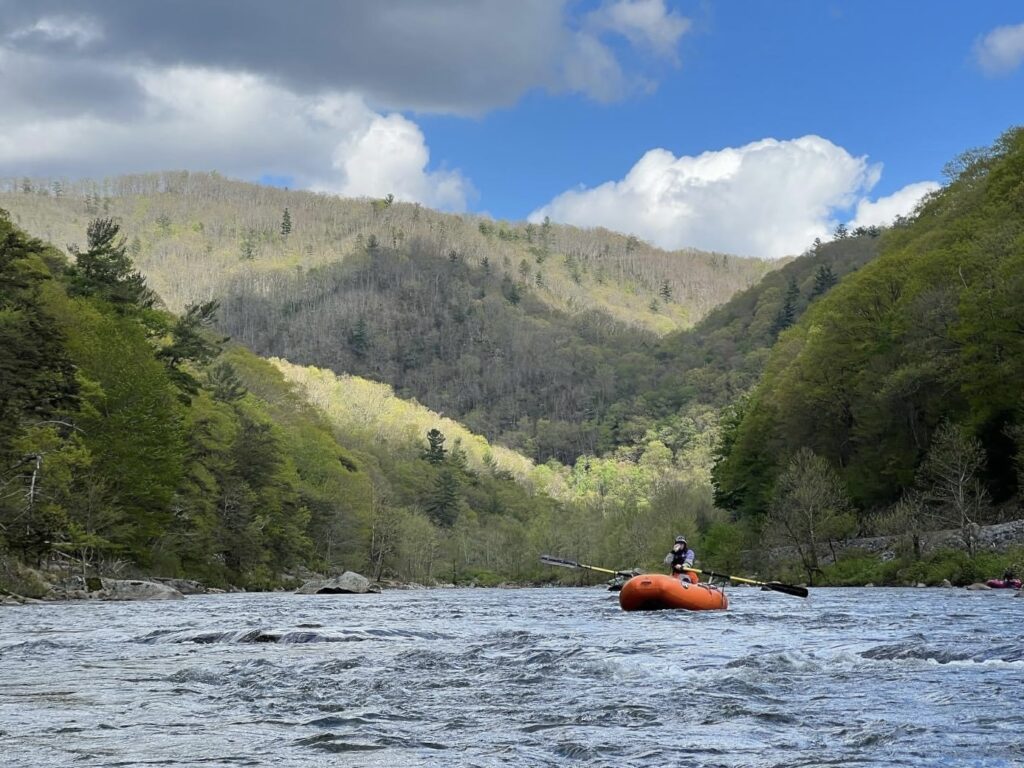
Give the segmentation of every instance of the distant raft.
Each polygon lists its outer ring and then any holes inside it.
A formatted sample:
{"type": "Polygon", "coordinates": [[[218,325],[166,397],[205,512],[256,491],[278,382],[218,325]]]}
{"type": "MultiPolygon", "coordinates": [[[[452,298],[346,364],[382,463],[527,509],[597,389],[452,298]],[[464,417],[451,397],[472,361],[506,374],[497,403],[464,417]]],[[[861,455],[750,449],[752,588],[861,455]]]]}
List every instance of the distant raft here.
{"type": "Polygon", "coordinates": [[[723,589],[712,585],[701,583],[684,583],[677,577],[661,574],[643,574],[632,578],[624,584],[619,594],[620,607],[626,611],[643,611],[673,609],[698,610],[725,610],[728,606],[728,599],[723,589]]]}
{"type": "Polygon", "coordinates": [[[1013,589],[1018,590],[1022,588],[1022,581],[1019,579],[990,579],[985,582],[988,587],[995,589],[1013,589]]]}

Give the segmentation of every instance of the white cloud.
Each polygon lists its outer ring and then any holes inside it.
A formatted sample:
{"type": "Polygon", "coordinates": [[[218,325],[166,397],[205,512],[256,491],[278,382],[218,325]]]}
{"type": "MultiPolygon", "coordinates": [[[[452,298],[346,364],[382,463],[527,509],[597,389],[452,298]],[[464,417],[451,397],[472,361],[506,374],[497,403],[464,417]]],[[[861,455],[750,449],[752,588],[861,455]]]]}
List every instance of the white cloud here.
{"type": "Polygon", "coordinates": [[[803,251],[816,237],[826,238],[836,225],[835,212],[849,208],[875,185],[882,169],[820,137],[808,136],[792,140],[765,139],[740,147],[677,158],[664,148],[648,151],[621,181],[611,181],[595,187],[567,191],[531,214],[531,221],[550,216],[553,220],[583,226],[602,226],[635,234],[664,248],[692,247],[774,258],[803,251]]]}
{"type": "Polygon", "coordinates": [[[667,9],[663,0],[619,0],[602,7],[588,15],[588,21],[593,28],[612,31],[622,35],[635,47],[648,49],[657,56],[675,60],[678,41],[692,26],[692,21],[667,9]]]}
{"type": "Polygon", "coordinates": [[[980,67],[987,73],[991,75],[1000,75],[1010,73],[1019,67],[1024,60],[1024,24],[1012,26],[1004,26],[996,28],[975,43],[975,56],[980,67]]]}
{"type": "Polygon", "coordinates": [[[16,29],[7,36],[13,42],[27,41],[62,44],[70,44],[79,49],[103,39],[102,29],[97,21],[88,17],[77,17],[57,15],[40,17],[32,24],[16,29]]]}
{"type": "Polygon", "coordinates": [[[873,201],[863,199],[858,202],[855,216],[848,226],[854,228],[861,226],[886,226],[892,224],[897,217],[911,214],[915,209],[917,205],[926,195],[939,189],[941,185],[933,181],[925,181],[910,184],[890,195],[873,201]]]}
{"type": "Polygon", "coordinates": [[[111,118],[98,114],[0,117],[0,172],[65,174],[72,168],[86,175],[173,168],[212,169],[243,178],[255,178],[265,173],[294,177],[297,186],[354,195],[380,196],[393,192],[397,197],[444,209],[463,210],[473,186],[457,172],[428,171],[429,151],[419,126],[399,114],[378,114],[357,94],[302,96],[255,75],[185,67],[139,70],[134,77],[142,96],[138,114],[111,118]]]}

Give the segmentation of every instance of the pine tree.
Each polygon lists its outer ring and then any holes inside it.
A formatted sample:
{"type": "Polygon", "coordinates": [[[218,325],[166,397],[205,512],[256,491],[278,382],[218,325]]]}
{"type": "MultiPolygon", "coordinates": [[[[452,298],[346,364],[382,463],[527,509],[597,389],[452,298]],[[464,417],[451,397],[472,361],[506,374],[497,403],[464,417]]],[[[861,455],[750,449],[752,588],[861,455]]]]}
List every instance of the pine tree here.
{"type": "Polygon", "coordinates": [[[436,477],[432,491],[426,501],[425,510],[428,516],[437,524],[447,527],[454,523],[457,517],[459,501],[459,482],[453,470],[446,466],[436,477]]]}
{"type": "Polygon", "coordinates": [[[824,264],[819,266],[815,274],[814,286],[811,295],[814,297],[823,294],[836,284],[837,279],[832,269],[831,265],[824,264]]]}
{"type": "Polygon", "coordinates": [[[672,289],[669,282],[666,278],[662,284],[659,294],[666,304],[672,301],[673,295],[672,289]]]}
{"type": "Polygon", "coordinates": [[[436,427],[427,432],[428,447],[423,454],[424,459],[435,466],[444,463],[447,451],[444,447],[445,437],[436,427]]]}
{"type": "Polygon", "coordinates": [[[464,472],[468,471],[468,457],[466,452],[462,445],[461,438],[456,438],[449,456],[449,461],[452,466],[464,472]]]}
{"type": "Polygon", "coordinates": [[[793,325],[796,319],[796,306],[800,296],[799,288],[794,277],[790,279],[785,296],[784,303],[773,323],[773,331],[776,335],[787,328],[793,325]]]}
{"type": "Polygon", "coordinates": [[[247,390],[238,378],[233,366],[227,362],[222,362],[208,370],[207,377],[209,387],[212,391],[214,399],[227,403],[232,403],[241,399],[247,394],[247,390]]]}
{"type": "Polygon", "coordinates": [[[365,319],[360,316],[355,326],[348,334],[348,343],[351,350],[356,357],[362,359],[368,352],[370,345],[369,331],[365,319]]]}
{"type": "Polygon", "coordinates": [[[282,237],[287,237],[292,232],[292,221],[289,210],[286,206],[284,209],[280,229],[282,237]]]}
{"type": "Polygon", "coordinates": [[[122,309],[130,307],[151,307],[155,299],[153,292],[146,286],[144,277],[133,269],[133,264],[127,253],[126,239],[120,235],[120,226],[110,218],[99,218],[90,222],[87,228],[88,251],[81,252],[75,247],[70,248],[76,259],[76,264],[71,270],[71,292],[80,295],[97,295],[122,309]]]}
{"type": "Polygon", "coordinates": [[[240,245],[240,256],[242,260],[253,260],[255,255],[255,234],[251,229],[244,232],[240,245]]]}

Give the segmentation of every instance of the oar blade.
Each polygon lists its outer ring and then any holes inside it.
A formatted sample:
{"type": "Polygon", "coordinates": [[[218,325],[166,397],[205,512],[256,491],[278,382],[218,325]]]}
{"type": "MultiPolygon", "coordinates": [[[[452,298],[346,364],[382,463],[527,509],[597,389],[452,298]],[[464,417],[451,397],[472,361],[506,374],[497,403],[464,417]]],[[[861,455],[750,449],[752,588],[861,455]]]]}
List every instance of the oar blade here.
{"type": "Polygon", "coordinates": [[[549,565],[570,568],[580,568],[581,566],[578,562],[560,558],[556,558],[548,555],[541,555],[539,560],[543,563],[549,565]]]}
{"type": "Polygon", "coordinates": [[[769,590],[803,598],[807,598],[809,595],[808,589],[803,587],[775,582],[767,582],[762,585],[769,590]]]}

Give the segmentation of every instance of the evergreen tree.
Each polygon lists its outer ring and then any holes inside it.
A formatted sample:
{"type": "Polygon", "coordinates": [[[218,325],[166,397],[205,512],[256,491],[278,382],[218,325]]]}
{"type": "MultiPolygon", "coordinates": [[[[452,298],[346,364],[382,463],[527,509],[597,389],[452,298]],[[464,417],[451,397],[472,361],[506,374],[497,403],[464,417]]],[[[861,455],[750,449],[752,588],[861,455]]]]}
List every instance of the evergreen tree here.
{"type": "Polygon", "coordinates": [[[242,260],[253,260],[255,256],[256,243],[255,240],[255,233],[249,228],[243,235],[240,245],[240,256],[242,260]]]}
{"type": "Polygon", "coordinates": [[[212,336],[208,330],[214,322],[220,301],[212,300],[196,304],[190,304],[183,315],[176,320],[171,329],[171,343],[157,352],[157,357],[165,362],[172,380],[181,392],[186,403],[198,392],[199,382],[190,372],[182,367],[185,362],[191,362],[199,366],[205,366],[218,355],[227,339],[212,336]]]}
{"type": "Polygon", "coordinates": [[[673,295],[672,289],[669,282],[666,278],[662,284],[659,294],[666,304],[672,301],[673,295]]]}
{"type": "Polygon", "coordinates": [[[212,392],[214,399],[226,403],[232,403],[242,399],[248,392],[237,376],[234,368],[229,362],[222,362],[210,369],[207,373],[208,386],[212,392]]]}
{"type": "Polygon", "coordinates": [[[355,326],[348,334],[348,343],[351,350],[357,358],[362,359],[365,357],[370,347],[370,342],[369,333],[366,321],[363,317],[359,317],[355,326]]]}
{"type": "Polygon", "coordinates": [[[814,285],[811,296],[815,297],[826,293],[830,288],[836,284],[837,280],[830,264],[821,264],[818,268],[815,274],[814,285]]]}
{"type": "Polygon", "coordinates": [[[464,472],[468,471],[468,457],[465,449],[463,448],[461,438],[456,438],[449,455],[449,461],[452,466],[464,472]]]}
{"type": "Polygon", "coordinates": [[[783,304],[778,313],[773,324],[773,332],[776,336],[782,331],[793,325],[796,319],[796,309],[800,294],[795,278],[791,278],[788,285],[783,304]]]}
{"type": "Polygon", "coordinates": [[[521,294],[516,283],[506,274],[502,281],[502,292],[507,301],[514,306],[519,304],[521,300],[521,294]]]}
{"type": "Polygon", "coordinates": [[[432,491],[426,501],[425,510],[432,521],[441,526],[450,527],[457,517],[459,502],[459,481],[451,467],[444,467],[436,477],[432,491]]]}
{"type": "Polygon", "coordinates": [[[443,433],[435,427],[427,432],[428,447],[423,454],[424,459],[435,466],[444,463],[447,452],[444,445],[446,439],[443,433]]]}
{"type": "Polygon", "coordinates": [[[292,232],[292,221],[289,210],[286,206],[283,213],[280,229],[282,237],[287,237],[292,232]]]}
{"type": "Polygon", "coordinates": [[[28,417],[36,421],[49,418],[56,412],[77,403],[78,385],[73,364],[65,349],[64,338],[58,323],[44,309],[40,296],[43,284],[51,278],[41,259],[45,247],[39,242],[26,237],[9,223],[6,211],[0,208],[0,471],[4,470],[9,462],[6,453],[9,442],[17,432],[23,418],[28,417]]]}
{"type": "Polygon", "coordinates": [[[127,253],[126,239],[120,235],[120,226],[110,218],[99,218],[91,221],[87,228],[88,251],[81,252],[74,245],[70,249],[76,257],[76,264],[71,270],[71,292],[80,295],[94,295],[110,302],[122,310],[132,307],[151,307],[155,299],[153,292],[146,286],[144,277],[133,269],[133,265],[127,253]]]}

